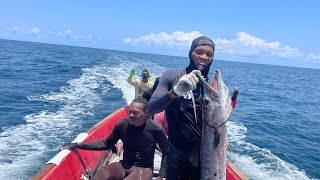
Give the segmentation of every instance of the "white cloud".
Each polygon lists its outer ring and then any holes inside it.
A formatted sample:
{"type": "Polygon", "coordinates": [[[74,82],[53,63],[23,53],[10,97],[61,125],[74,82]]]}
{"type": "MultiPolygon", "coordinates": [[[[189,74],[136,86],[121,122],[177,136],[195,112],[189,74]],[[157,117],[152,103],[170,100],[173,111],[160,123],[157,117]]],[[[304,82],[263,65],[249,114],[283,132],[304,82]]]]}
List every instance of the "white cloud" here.
{"type": "MultiPolygon", "coordinates": [[[[244,32],[239,32],[234,39],[217,38],[213,38],[214,42],[216,43],[217,53],[228,55],[242,56],[253,57],[272,57],[286,59],[294,59],[303,61],[307,60],[312,61],[320,61],[320,54],[311,53],[307,54],[302,52],[297,48],[293,48],[287,45],[282,45],[279,41],[275,41],[269,42],[263,39],[254,36],[244,32]]],[[[124,38],[123,41],[124,43],[135,46],[149,47],[153,47],[176,48],[181,49],[188,50],[193,39],[202,35],[203,34],[197,31],[187,32],[177,31],[170,34],[163,32],[157,34],[153,33],[136,38],[124,38]]]]}
{"type": "Polygon", "coordinates": [[[148,46],[165,47],[183,49],[189,47],[193,39],[202,35],[202,34],[197,31],[194,31],[187,33],[181,31],[177,31],[170,34],[166,34],[168,33],[163,32],[156,34],[152,33],[138,38],[125,38],[124,37],[123,42],[134,46],[140,45],[138,46],[148,46]]]}
{"type": "Polygon", "coordinates": [[[67,29],[69,30],[66,30],[63,32],[58,33],[58,36],[66,38],[71,38],[73,34],[71,29],[67,29]]]}
{"type": "Polygon", "coordinates": [[[266,57],[270,56],[275,57],[288,59],[293,58],[299,58],[303,57],[303,53],[296,48],[292,48],[288,46],[284,46],[279,43],[281,42],[276,41],[272,42],[268,42],[265,40],[256,37],[244,32],[238,32],[236,39],[224,39],[220,38],[214,39],[218,52],[228,55],[249,56],[259,56],[266,57]]]}
{"type": "Polygon", "coordinates": [[[31,29],[31,33],[38,34],[40,33],[40,29],[38,27],[34,27],[31,29]]]}
{"type": "Polygon", "coordinates": [[[307,59],[313,60],[317,62],[320,62],[320,54],[310,53],[306,55],[307,59]]]}
{"type": "Polygon", "coordinates": [[[62,32],[60,32],[56,34],[50,31],[49,30],[48,35],[56,35],[60,38],[65,39],[70,39],[80,41],[92,41],[93,39],[93,35],[81,35],[74,33],[71,29],[67,29],[69,30],[66,30],[62,32]]]}
{"type": "Polygon", "coordinates": [[[94,38],[93,37],[92,35],[88,35],[84,36],[82,35],[78,35],[80,36],[75,36],[73,37],[77,40],[84,41],[90,41],[94,38]]]}
{"type": "Polygon", "coordinates": [[[24,28],[19,26],[11,26],[13,27],[5,28],[0,28],[0,32],[3,31],[7,33],[11,34],[15,36],[23,37],[26,39],[35,38],[36,36],[37,40],[45,39],[46,37],[53,38],[56,40],[69,41],[80,41],[89,42],[95,40],[94,36],[90,34],[83,34],[75,33],[72,29],[68,29],[58,32],[60,31],[47,30],[43,32],[40,28],[36,26],[32,27],[28,27],[24,28]]]}
{"type": "Polygon", "coordinates": [[[22,33],[24,31],[23,28],[22,28],[18,26],[12,26],[14,27],[7,28],[6,31],[10,33],[15,34],[22,33]]]}
{"type": "Polygon", "coordinates": [[[67,30],[63,33],[66,35],[72,35],[72,31],[70,29],[68,30],[67,30]]]}
{"type": "Polygon", "coordinates": [[[36,34],[36,35],[40,33],[41,32],[40,28],[36,27],[29,28],[25,28],[18,26],[12,26],[14,27],[6,28],[5,31],[10,33],[12,34],[19,35],[17,34],[22,35],[29,35],[34,34],[32,35],[36,34]]]}

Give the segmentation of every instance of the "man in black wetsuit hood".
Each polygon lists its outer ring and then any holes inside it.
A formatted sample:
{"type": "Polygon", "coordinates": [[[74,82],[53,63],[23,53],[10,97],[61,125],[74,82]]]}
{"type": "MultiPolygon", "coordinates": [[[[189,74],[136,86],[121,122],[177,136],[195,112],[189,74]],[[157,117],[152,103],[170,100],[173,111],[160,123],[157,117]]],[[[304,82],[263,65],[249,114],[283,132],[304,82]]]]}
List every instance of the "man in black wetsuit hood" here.
{"type": "Polygon", "coordinates": [[[166,179],[170,180],[183,179],[200,179],[200,167],[199,163],[202,126],[202,109],[203,89],[196,74],[201,75],[207,79],[214,55],[215,45],[211,39],[205,36],[201,36],[193,40],[189,53],[190,62],[187,68],[173,69],[168,69],[161,75],[159,84],[151,98],[148,105],[148,114],[153,115],[164,110],[165,110],[169,129],[168,136],[169,144],[166,159],[167,157],[166,179]],[[183,96],[192,90],[195,99],[196,117],[195,115],[192,100],[183,96]]]}
{"type": "Polygon", "coordinates": [[[202,75],[206,78],[209,72],[213,59],[214,55],[215,45],[213,41],[209,38],[205,36],[201,36],[193,40],[191,47],[189,51],[189,59],[190,61],[188,66],[186,69],[186,73],[188,74],[192,72],[192,71],[196,69],[200,70],[202,75]],[[201,49],[196,47],[201,46],[201,49]],[[210,50],[212,47],[212,51],[210,50]]]}

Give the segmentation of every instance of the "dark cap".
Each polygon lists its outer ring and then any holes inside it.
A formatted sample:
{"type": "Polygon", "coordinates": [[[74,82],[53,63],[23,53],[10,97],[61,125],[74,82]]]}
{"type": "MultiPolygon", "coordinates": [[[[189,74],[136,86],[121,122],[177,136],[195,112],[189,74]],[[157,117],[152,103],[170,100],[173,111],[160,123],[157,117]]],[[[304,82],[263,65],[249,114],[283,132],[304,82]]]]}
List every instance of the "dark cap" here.
{"type": "Polygon", "coordinates": [[[214,50],[215,46],[215,45],[213,41],[208,37],[205,36],[201,36],[197,38],[192,41],[192,43],[190,51],[193,51],[197,46],[202,45],[209,45],[213,47],[214,50]]]}
{"type": "Polygon", "coordinates": [[[193,51],[197,46],[202,45],[209,45],[213,47],[213,49],[215,49],[215,45],[213,41],[209,37],[205,36],[201,36],[197,38],[192,41],[191,47],[189,53],[189,57],[191,60],[191,55],[193,51]]]}

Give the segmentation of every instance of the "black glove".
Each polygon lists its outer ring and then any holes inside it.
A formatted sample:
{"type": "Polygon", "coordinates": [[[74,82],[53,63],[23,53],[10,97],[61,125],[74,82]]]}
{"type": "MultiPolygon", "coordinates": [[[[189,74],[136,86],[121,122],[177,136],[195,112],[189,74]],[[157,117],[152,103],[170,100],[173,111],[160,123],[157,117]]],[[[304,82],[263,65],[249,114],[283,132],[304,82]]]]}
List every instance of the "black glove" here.
{"type": "Polygon", "coordinates": [[[61,150],[66,149],[70,150],[71,151],[72,151],[78,147],[78,144],[76,143],[66,143],[62,145],[61,150]]]}

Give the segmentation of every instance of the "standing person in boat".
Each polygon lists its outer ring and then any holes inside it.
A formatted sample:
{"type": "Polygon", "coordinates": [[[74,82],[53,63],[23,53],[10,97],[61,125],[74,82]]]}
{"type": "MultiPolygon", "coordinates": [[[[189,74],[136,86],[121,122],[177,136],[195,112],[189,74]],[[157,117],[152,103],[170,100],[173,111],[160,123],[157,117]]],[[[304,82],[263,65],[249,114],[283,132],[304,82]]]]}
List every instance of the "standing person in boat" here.
{"type": "Polygon", "coordinates": [[[150,79],[151,75],[150,74],[150,70],[145,69],[143,70],[141,75],[141,79],[132,79],[135,74],[136,70],[136,68],[133,68],[130,72],[129,77],[128,75],[127,81],[128,83],[135,87],[135,98],[139,97],[143,97],[142,96],[144,92],[145,91],[152,88],[154,84],[153,83],[150,79]]]}
{"type": "MultiPolygon", "coordinates": [[[[111,134],[104,140],[89,142],[68,143],[62,146],[62,149],[67,149],[72,150],[76,148],[86,150],[107,150],[114,146],[120,138],[123,143],[123,160],[99,167],[94,178],[96,180],[112,178],[117,179],[135,180],[140,179],[147,180],[151,180],[153,175],[153,162],[156,145],[158,143],[162,152],[165,157],[167,148],[167,138],[163,129],[160,125],[148,118],[147,111],[147,101],[141,97],[136,98],[129,104],[128,109],[129,118],[126,118],[119,120],[113,129],[111,134]]],[[[166,158],[162,158],[161,166],[165,163],[165,159],[166,158]]]]}
{"type": "MultiPolygon", "coordinates": [[[[165,110],[169,129],[168,133],[169,145],[166,158],[166,179],[170,180],[185,179],[189,179],[193,180],[200,179],[200,148],[202,131],[203,103],[203,89],[196,75],[196,74],[201,75],[208,80],[208,74],[214,57],[215,45],[211,39],[205,36],[201,36],[193,40],[189,53],[190,62],[186,68],[176,69],[168,69],[161,75],[159,84],[152,96],[148,105],[148,111],[149,115],[153,115],[164,110],[165,110]],[[182,96],[192,90],[195,100],[196,117],[195,118],[193,104],[191,99],[182,96]],[[186,80],[189,86],[185,87],[186,80]],[[179,80],[183,76],[183,81],[179,80]]],[[[235,106],[238,92],[236,88],[232,100],[235,106]]]]}

